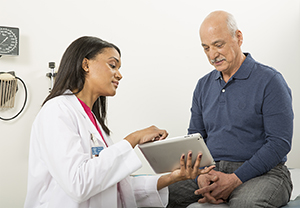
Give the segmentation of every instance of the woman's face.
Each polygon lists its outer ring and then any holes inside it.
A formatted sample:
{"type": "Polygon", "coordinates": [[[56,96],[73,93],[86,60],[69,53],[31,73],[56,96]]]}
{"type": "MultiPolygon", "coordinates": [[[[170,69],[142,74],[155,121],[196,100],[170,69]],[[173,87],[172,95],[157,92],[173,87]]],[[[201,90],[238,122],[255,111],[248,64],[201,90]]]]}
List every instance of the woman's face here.
{"type": "Polygon", "coordinates": [[[82,64],[83,68],[87,73],[85,82],[85,86],[97,97],[102,96],[114,96],[120,80],[122,79],[122,75],[120,74],[119,69],[121,66],[121,62],[119,53],[113,48],[106,48],[102,53],[98,54],[95,58],[91,59],[84,59],[82,64]]]}

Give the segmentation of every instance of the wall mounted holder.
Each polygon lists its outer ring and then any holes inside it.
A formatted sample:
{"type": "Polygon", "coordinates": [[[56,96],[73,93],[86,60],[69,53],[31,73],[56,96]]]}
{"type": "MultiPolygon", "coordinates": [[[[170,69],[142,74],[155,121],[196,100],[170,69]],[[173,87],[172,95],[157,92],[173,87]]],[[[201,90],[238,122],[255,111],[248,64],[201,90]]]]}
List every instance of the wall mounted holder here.
{"type": "Polygon", "coordinates": [[[17,80],[19,80],[23,85],[25,93],[25,96],[23,105],[20,111],[14,116],[10,118],[6,118],[0,117],[1,120],[8,121],[13,119],[20,115],[20,113],[24,110],[27,100],[27,90],[26,86],[24,82],[21,78],[15,76],[15,72],[11,71],[13,72],[0,72],[0,109],[6,109],[13,108],[14,106],[16,93],[18,90],[17,80]]]}
{"type": "Polygon", "coordinates": [[[54,83],[54,79],[57,73],[55,71],[54,73],[55,66],[55,62],[49,62],[49,64],[50,72],[45,75],[50,78],[51,82],[51,86],[49,88],[49,92],[51,92],[53,88],[54,83]]]}

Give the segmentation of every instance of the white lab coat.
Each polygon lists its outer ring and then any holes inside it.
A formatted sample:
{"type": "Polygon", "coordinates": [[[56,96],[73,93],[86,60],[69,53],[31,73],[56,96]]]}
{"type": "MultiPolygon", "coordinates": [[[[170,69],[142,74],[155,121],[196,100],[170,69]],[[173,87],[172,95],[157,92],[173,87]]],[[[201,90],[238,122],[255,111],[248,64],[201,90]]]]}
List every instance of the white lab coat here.
{"type": "Polygon", "coordinates": [[[128,141],[124,140],[114,144],[110,138],[106,135],[99,124],[106,142],[109,147],[107,149],[100,135],[93,124],[90,120],[77,98],[73,95],[62,95],[48,101],[42,108],[33,123],[30,142],[28,181],[27,195],[25,202],[25,208],[112,208],[123,207],[130,208],[147,206],[158,207],[163,207],[167,205],[168,197],[168,188],[156,191],[158,176],[134,177],[128,176],[141,167],[141,162],[128,141]],[[92,133],[98,140],[99,144],[104,147],[97,158],[92,158],[91,151],[92,142],[91,137],[92,133]]]}

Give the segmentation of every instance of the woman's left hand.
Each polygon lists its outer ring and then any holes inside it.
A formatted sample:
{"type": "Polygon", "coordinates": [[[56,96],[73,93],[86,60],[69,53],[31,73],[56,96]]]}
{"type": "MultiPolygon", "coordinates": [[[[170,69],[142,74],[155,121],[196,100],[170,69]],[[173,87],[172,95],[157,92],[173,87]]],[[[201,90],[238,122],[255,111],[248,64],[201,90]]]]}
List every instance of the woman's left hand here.
{"type": "Polygon", "coordinates": [[[175,182],[183,180],[191,179],[195,179],[198,175],[203,174],[210,172],[215,166],[206,167],[203,169],[199,169],[202,155],[201,153],[198,154],[194,166],[192,166],[192,152],[189,152],[187,155],[187,159],[185,164],[185,155],[183,154],[180,159],[180,169],[174,170],[171,174],[170,176],[175,182]]]}

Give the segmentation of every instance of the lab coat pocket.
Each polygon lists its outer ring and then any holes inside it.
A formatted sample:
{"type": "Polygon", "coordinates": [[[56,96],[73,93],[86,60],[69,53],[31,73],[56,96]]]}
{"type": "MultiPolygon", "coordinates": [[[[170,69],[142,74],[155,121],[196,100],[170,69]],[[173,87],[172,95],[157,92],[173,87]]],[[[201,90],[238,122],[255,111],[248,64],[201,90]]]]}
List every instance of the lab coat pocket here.
{"type": "Polygon", "coordinates": [[[98,139],[91,133],[91,154],[92,158],[97,157],[98,157],[100,153],[104,148],[104,146],[101,146],[99,143],[98,139]]]}

